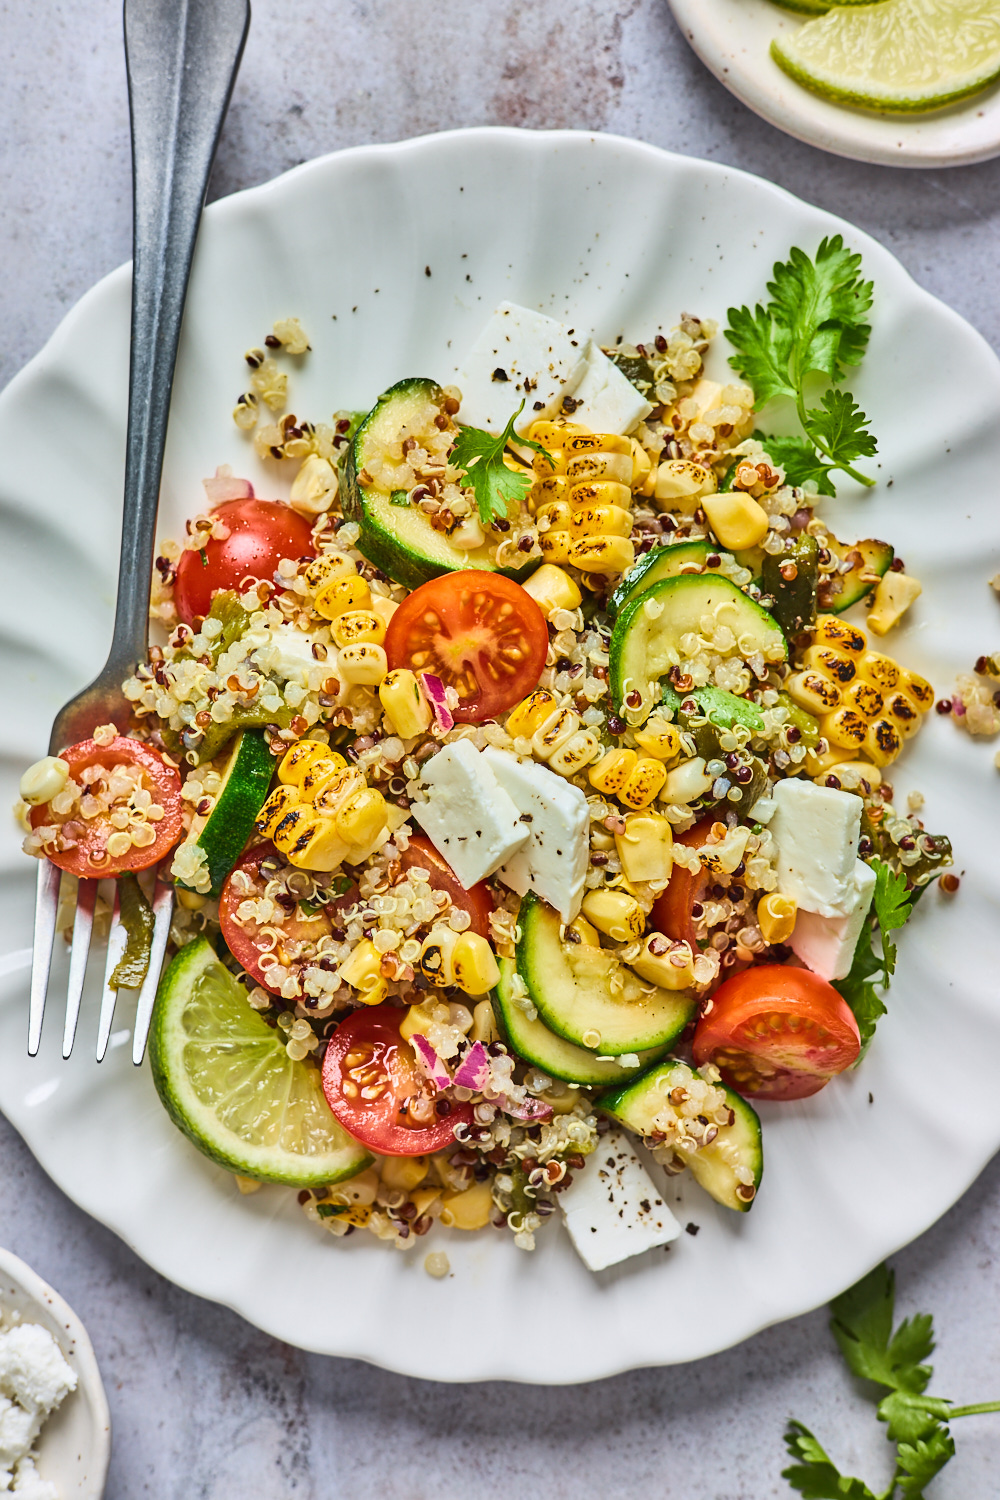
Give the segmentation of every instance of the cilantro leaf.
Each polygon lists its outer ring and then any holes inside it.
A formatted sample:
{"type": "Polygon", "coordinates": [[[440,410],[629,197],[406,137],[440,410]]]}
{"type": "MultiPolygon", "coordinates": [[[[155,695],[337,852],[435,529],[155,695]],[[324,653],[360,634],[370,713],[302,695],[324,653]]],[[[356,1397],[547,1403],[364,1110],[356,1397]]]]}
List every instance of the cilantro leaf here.
{"type": "MultiPolygon", "coordinates": [[[[460,428],[455,444],[449,456],[449,462],[461,471],[463,485],[473,490],[481,522],[487,526],[496,518],[504,518],[523,503],[534,479],[529,470],[518,471],[508,468],[504,461],[506,445],[514,438],[514,424],[524,408],[524,400],[512,415],[503,433],[498,437],[484,430],[469,426],[460,428]]],[[[534,440],[517,436],[517,443],[550,458],[543,446],[534,440]]]]}
{"type": "Polygon", "coordinates": [[[877,1500],[872,1491],[859,1479],[842,1475],[810,1431],[797,1421],[791,1421],[786,1431],[785,1440],[790,1456],[802,1461],[782,1470],[782,1477],[807,1500],[877,1500]]]}
{"type": "Polygon", "coordinates": [[[924,1489],[955,1454],[955,1444],[947,1427],[940,1427],[928,1438],[918,1440],[915,1444],[900,1443],[897,1450],[897,1471],[896,1482],[903,1494],[911,1500],[922,1500],[924,1489]]]}
{"type": "Polygon", "coordinates": [[[858,1024],[861,1037],[861,1051],[859,1059],[864,1056],[873,1038],[877,1022],[887,1011],[876,989],[877,983],[884,993],[895,970],[896,946],[888,934],[904,925],[912,912],[912,896],[907,892],[905,875],[894,873],[885,861],[875,858],[869,861],[877,874],[871,913],[860,933],[848,975],[834,984],[851,1009],[858,1024]],[[876,953],[872,941],[876,927],[880,936],[881,953],[876,953]]]}
{"type": "Polygon", "coordinates": [[[798,246],[791,249],[787,263],[776,262],[767,289],[772,301],[754,307],[730,308],[726,335],[736,351],[728,362],[753,386],[758,407],[779,396],[792,400],[812,451],[804,477],[825,481],[824,493],[833,493],[829,478],[831,470],[840,469],[867,486],[875,482],[852,467],[853,459],[873,456],[877,447],[867,427],[867,418],[848,393],[828,390],[821,395],[819,408],[805,408],[805,383],[823,376],[832,387],[839,384],[849,367],[858,365],[865,352],[871,331],[865,318],[872,305],[872,283],[861,280],[861,256],[848,250],[839,235],[822,241],[812,261],[798,246]]]}
{"type": "Polygon", "coordinates": [[[835,496],[835,489],[829,478],[831,467],[820,458],[813,447],[805,438],[792,436],[770,436],[758,430],[752,436],[763,443],[768,457],[784,469],[786,481],[789,485],[801,486],[810,481],[815,482],[819,494],[835,496]]]}
{"type": "Polygon", "coordinates": [[[897,1384],[889,1357],[894,1305],[894,1275],[883,1263],[831,1302],[831,1328],[847,1364],[855,1375],[896,1389],[897,1384]]]}
{"type": "Polygon", "coordinates": [[[907,1391],[893,1391],[880,1402],[877,1411],[878,1419],[887,1423],[887,1437],[894,1442],[915,1442],[932,1434],[943,1421],[947,1421],[951,1411],[951,1403],[944,1399],[911,1394],[907,1391]]]}

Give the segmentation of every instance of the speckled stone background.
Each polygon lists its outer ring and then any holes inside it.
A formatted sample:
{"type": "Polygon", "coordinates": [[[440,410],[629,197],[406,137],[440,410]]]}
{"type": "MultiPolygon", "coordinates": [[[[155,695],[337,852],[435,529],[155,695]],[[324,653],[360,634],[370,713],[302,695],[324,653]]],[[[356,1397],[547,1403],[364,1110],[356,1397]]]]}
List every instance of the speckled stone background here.
{"type": "MultiPolygon", "coordinates": [[[[0,1240],[56,1285],[89,1326],[108,1388],[115,1428],[108,1500],[422,1500],[542,1492],[558,1500],[590,1495],[606,1500],[758,1500],[790,1494],[781,1476],[784,1421],[793,1414],[821,1433],[845,1468],[887,1483],[889,1450],[834,1351],[820,1311],[694,1366],[641,1372],[566,1390],[487,1384],[455,1388],[397,1377],[363,1365],[300,1353],[166,1283],[49,1184],[14,1131],[0,1118],[0,1240]]],[[[914,275],[1000,345],[1000,162],[965,169],[917,173],[845,162],[790,140],[746,111],[696,62],[661,0],[294,0],[255,0],[253,25],[213,180],[212,197],[258,183],[312,156],[350,145],[478,123],[610,130],[750,170],[858,223],[892,249],[914,275]]],[[[130,254],[130,179],[126,98],[118,0],[0,0],[0,385],[34,355],[78,296],[130,254]]],[[[996,1162],[945,1219],[895,1260],[903,1310],[933,1309],[941,1341],[935,1390],[963,1402],[1000,1396],[999,1320],[1000,1166],[996,1162]]],[[[959,1455],[931,1493],[940,1500],[995,1500],[1000,1417],[959,1424],[959,1455]]],[[[333,1284],[314,1288],[317,1298],[344,1294],[333,1284]]]]}

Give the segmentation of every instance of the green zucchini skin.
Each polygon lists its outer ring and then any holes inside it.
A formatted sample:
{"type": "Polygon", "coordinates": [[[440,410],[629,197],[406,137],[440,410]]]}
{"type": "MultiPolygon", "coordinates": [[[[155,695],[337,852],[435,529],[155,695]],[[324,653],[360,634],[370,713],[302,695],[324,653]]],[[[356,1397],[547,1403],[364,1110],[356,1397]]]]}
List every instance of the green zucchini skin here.
{"type": "Polygon", "coordinates": [[[428,518],[412,506],[393,506],[391,496],[361,482],[367,445],[375,439],[385,441],[387,434],[402,427],[407,411],[429,400],[436,404],[443,394],[437,382],[425,377],[412,377],[399,381],[383,393],[359,425],[350,444],[344,470],[342,500],[345,518],[362,526],[357,548],[383,573],[412,591],[435,577],[468,568],[497,571],[521,583],[537,568],[537,560],[515,569],[498,569],[487,548],[464,550],[452,546],[442,534],[434,530],[428,518]]]}
{"type": "Polygon", "coordinates": [[[267,797],[275,767],[263,730],[247,729],[240,733],[232,749],[214,805],[200,831],[188,839],[205,849],[213,896],[219,896],[226,878],[235,865],[254,829],[254,822],[267,797]]]}
{"type": "Polygon", "coordinates": [[[843,560],[852,552],[859,552],[862,561],[855,564],[851,571],[838,577],[835,590],[826,584],[821,601],[824,608],[835,614],[840,614],[867,597],[878,584],[864,579],[863,575],[875,574],[880,579],[889,570],[894,558],[894,550],[890,544],[876,539],[864,539],[852,545],[841,543],[837,549],[843,560]]]}
{"type": "Polygon", "coordinates": [[[616,962],[608,950],[585,945],[571,945],[560,940],[560,915],[530,892],[522,903],[517,921],[522,933],[516,948],[516,966],[544,1025],[556,1035],[597,1057],[666,1049],[681,1035],[695,1011],[696,1000],[686,992],[652,988],[623,966],[624,990],[619,996],[612,993],[608,980],[616,962]]]}
{"type": "Polygon", "coordinates": [[[607,612],[613,618],[640,593],[662,579],[677,576],[685,565],[695,564],[704,570],[708,556],[719,553],[718,547],[704,540],[670,543],[654,548],[639,559],[622,578],[608,600],[607,612]]]}
{"type": "MultiPolygon", "coordinates": [[[[764,1170],[761,1124],[757,1113],[747,1101],[726,1085],[718,1084],[724,1089],[726,1102],[735,1117],[731,1126],[721,1126],[713,1143],[683,1157],[695,1179],[719,1203],[738,1212],[747,1212],[755,1201],[764,1170]],[[733,1172],[736,1166],[748,1167],[753,1174],[754,1196],[748,1202],[737,1195],[738,1180],[733,1172]]],[[[690,1073],[688,1065],[675,1058],[667,1058],[638,1078],[598,1097],[594,1105],[639,1136],[653,1136],[655,1115],[664,1107],[671,1088],[677,1083],[683,1083],[690,1073]]]]}

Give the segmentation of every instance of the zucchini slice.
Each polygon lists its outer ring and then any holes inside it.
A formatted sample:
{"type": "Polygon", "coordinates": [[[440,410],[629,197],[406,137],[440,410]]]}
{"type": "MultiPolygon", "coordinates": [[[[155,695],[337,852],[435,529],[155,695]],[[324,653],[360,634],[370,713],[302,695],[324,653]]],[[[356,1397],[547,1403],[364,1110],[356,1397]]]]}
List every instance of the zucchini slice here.
{"type": "Polygon", "coordinates": [[[634,1077],[657,1060],[665,1049],[661,1047],[639,1053],[636,1066],[626,1067],[619,1062],[599,1058],[591,1051],[566,1040],[552,1031],[538,1018],[531,1020],[513,999],[512,982],[517,973],[516,963],[510,959],[500,959],[500,980],[493,997],[499,1022],[513,1051],[524,1060],[535,1065],[552,1078],[593,1087],[609,1087],[634,1077]]]}
{"type": "Polygon", "coordinates": [[[870,594],[890,567],[894,558],[894,550],[890,544],[876,539],[865,539],[852,544],[845,544],[830,538],[831,549],[844,561],[851,557],[854,563],[850,571],[825,581],[822,590],[821,605],[827,611],[840,614],[870,594]]]}
{"type": "Polygon", "coordinates": [[[379,397],[375,406],[359,425],[349,448],[344,477],[343,507],[345,516],[362,527],[358,548],[380,571],[411,589],[445,573],[468,568],[502,572],[518,580],[531,574],[538,561],[517,569],[497,570],[494,545],[468,550],[453,546],[445,534],[432,528],[429,517],[409,500],[406,492],[391,483],[391,470],[402,467],[401,443],[405,437],[426,432],[440,414],[443,394],[438,383],[426,378],[408,378],[396,383],[379,397]],[[372,473],[382,476],[383,488],[368,479],[370,464],[372,473]]]}
{"type": "Polygon", "coordinates": [[[262,730],[244,730],[235,740],[222,775],[222,783],[211,811],[204,819],[196,817],[185,841],[200,846],[205,852],[212,883],[211,894],[217,896],[253,831],[255,820],[267,797],[275,765],[262,730]]]}
{"type": "Polygon", "coordinates": [[[638,690],[642,705],[628,705],[647,714],[660,697],[660,679],[683,660],[679,642],[685,634],[699,634],[703,617],[712,616],[719,625],[729,625],[741,657],[759,651],[769,663],[787,658],[787,642],[772,616],[723,575],[681,575],[654,582],[625,605],[615,623],[610,647],[609,688],[620,712],[629,693],[638,690]]]}
{"type": "Polygon", "coordinates": [[[703,540],[670,543],[655,548],[641,557],[623,577],[609,599],[607,609],[613,619],[627,603],[661,579],[678,576],[682,569],[696,566],[704,573],[708,556],[719,553],[719,548],[703,540]]]}
{"type": "Polygon", "coordinates": [[[560,940],[560,915],[530,892],[522,903],[517,921],[522,933],[516,949],[516,967],[543,1022],[554,1034],[594,1055],[615,1056],[667,1048],[679,1037],[693,1014],[697,1002],[684,991],[670,991],[646,985],[609,950],[560,940]],[[611,978],[618,973],[623,981],[621,990],[612,990],[611,978]]]}
{"type": "MultiPolygon", "coordinates": [[[[734,1116],[732,1125],[719,1127],[717,1136],[711,1143],[692,1152],[679,1152],[697,1181],[720,1205],[745,1213],[752,1205],[763,1174],[763,1152],[760,1120],[751,1105],[733,1090],[720,1082],[728,1106],[734,1116]],[[736,1175],[737,1167],[749,1169],[753,1183],[743,1184],[736,1175]],[[750,1185],[755,1192],[746,1197],[750,1185]]],[[[671,1090],[690,1081],[693,1070],[685,1063],[673,1058],[663,1061],[639,1078],[614,1091],[604,1094],[595,1101],[596,1107],[655,1145],[655,1135],[663,1130],[663,1119],[675,1113],[668,1097],[671,1090]]]]}

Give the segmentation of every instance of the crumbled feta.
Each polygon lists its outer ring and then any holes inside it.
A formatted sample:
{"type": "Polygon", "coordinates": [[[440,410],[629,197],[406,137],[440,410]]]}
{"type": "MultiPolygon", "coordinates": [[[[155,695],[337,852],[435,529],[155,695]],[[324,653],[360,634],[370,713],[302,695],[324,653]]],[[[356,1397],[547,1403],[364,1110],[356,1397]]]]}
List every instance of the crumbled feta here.
{"type": "Polygon", "coordinates": [[[446,746],[424,763],[421,783],[427,799],[411,804],[411,814],[467,888],[494,873],[528,842],[529,831],[521,821],[519,811],[507,793],[501,788],[485,756],[465,739],[446,746]]]}
{"type": "Polygon", "coordinates": [[[20,1324],[0,1333],[0,1491],[9,1491],[25,1500],[58,1500],[56,1489],[37,1474],[31,1450],[45,1419],[77,1385],[77,1377],[63,1356],[51,1334],[38,1324],[20,1324]]]}
{"type": "Polygon", "coordinates": [[[862,807],[861,799],[854,794],[789,777],[776,783],[772,794],[776,809],[768,825],[777,846],[778,889],[795,899],[800,910],[828,917],[848,915],[855,901],[855,873],[862,807]]]}
{"type": "Polygon", "coordinates": [[[597,344],[592,343],[589,351],[586,372],[573,393],[573,401],[583,403],[575,407],[571,420],[589,427],[594,431],[621,434],[628,433],[653,410],[652,406],[597,344]]]}
{"type": "Polygon", "coordinates": [[[875,870],[859,859],[855,865],[853,886],[854,896],[849,910],[841,916],[824,916],[806,911],[799,912],[789,944],[800,959],[815,973],[827,980],[842,979],[849,973],[855,949],[871,904],[876,882],[875,870]]]}
{"type": "Polygon", "coordinates": [[[564,397],[573,394],[586,372],[590,338],[536,311],[505,301],[499,305],[465,359],[456,377],[462,394],[459,422],[500,433],[522,400],[525,404],[515,430],[525,434],[533,421],[557,415],[564,397]]]}
{"type": "Polygon", "coordinates": [[[589,861],[589,808],[583,791],[546,767],[530,761],[519,761],[510,752],[488,746],[482,753],[502,789],[512,801],[529,836],[524,846],[500,869],[498,878],[522,896],[530,888],[558,911],[564,923],[579,915],[589,861]]]}
{"type": "Polygon", "coordinates": [[[575,1248],[589,1269],[597,1271],[675,1239],[681,1229],[623,1131],[613,1130],[599,1138],[594,1154],[559,1198],[563,1219],[575,1248]]]}
{"type": "Polygon", "coordinates": [[[287,682],[293,682],[304,687],[309,687],[309,673],[317,668],[319,664],[312,652],[313,637],[295,627],[286,625],[274,627],[263,633],[267,639],[251,653],[259,669],[287,682]]]}

